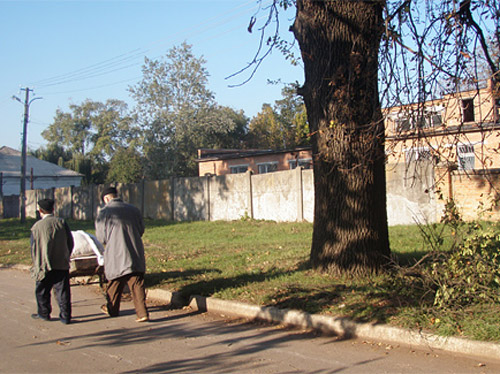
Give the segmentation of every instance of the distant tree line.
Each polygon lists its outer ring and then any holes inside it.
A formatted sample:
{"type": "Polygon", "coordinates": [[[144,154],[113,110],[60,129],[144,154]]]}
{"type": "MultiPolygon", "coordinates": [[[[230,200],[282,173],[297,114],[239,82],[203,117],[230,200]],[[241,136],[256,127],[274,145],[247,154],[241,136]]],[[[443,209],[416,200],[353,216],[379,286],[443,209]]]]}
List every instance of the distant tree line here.
{"type": "Polygon", "coordinates": [[[218,149],[222,148],[241,149],[250,148],[285,149],[308,143],[308,129],[304,101],[296,93],[296,85],[285,85],[282,91],[282,99],[272,104],[264,104],[261,111],[250,120],[243,111],[219,105],[208,87],[209,74],[204,66],[206,62],[202,57],[195,57],[191,45],[184,43],[171,49],[159,61],[146,58],[142,68],[142,79],[128,89],[135,106],[130,109],[124,101],[110,99],[103,103],[88,99],[79,104],[70,104],[68,113],[58,109],[52,123],[42,134],[48,145],[30,152],[36,157],[84,174],[84,184],[119,182],[132,183],[144,178],[157,180],[174,176],[197,176],[197,149],[202,148],[218,149]]]}

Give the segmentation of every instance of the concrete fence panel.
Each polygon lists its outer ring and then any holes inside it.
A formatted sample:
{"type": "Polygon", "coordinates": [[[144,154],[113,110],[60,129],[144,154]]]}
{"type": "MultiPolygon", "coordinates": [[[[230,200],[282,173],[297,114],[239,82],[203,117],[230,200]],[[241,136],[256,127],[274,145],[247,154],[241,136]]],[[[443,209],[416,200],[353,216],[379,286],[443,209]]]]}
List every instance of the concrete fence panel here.
{"type": "Polygon", "coordinates": [[[161,180],[159,181],[148,181],[144,182],[144,211],[143,213],[145,218],[169,220],[173,220],[172,199],[172,180],[161,180]]]}
{"type": "Polygon", "coordinates": [[[141,212],[144,212],[143,186],[142,182],[134,184],[117,184],[116,187],[122,199],[127,202],[133,205],[141,210],[141,212]]]}
{"type": "Polygon", "coordinates": [[[293,171],[280,171],[266,174],[252,176],[252,195],[254,218],[257,219],[272,220],[280,222],[302,220],[298,215],[298,201],[299,191],[302,187],[298,185],[297,173],[293,171]]]}
{"type": "Polygon", "coordinates": [[[56,203],[55,206],[55,212],[59,217],[68,218],[73,218],[72,190],[72,187],[61,187],[63,188],[58,188],[54,190],[54,199],[56,203]]]}
{"type": "Polygon", "coordinates": [[[10,195],[8,196],[4,196],[2,200],[3,200],[3,217],[6,218],[15,218],[19,217],[19,195],[10,195]]]}
{"type": "Polygon", "coordinates": [[[303,219],[308,222],[314,222],[314,207],[315,203],[314,198],[315,200],[314,185],[314,173],[312,169],[307,169],[302,171],[302,190],[303,190],[302,194],[303,198],[302,197],[303,203],[303,219]]]}
{"type": "Polygon", "coordinates": [[[173,186],[174,190],[173,194],[174,198],[174,221],[191,221],[206,220],[208,216],[207,213],[206,199],[207,195],[207,177],[192,177],[190,178],[178,178],[174,179],[173,186]]]}
{"type": "MultiPolygon", "coordinates": [[[[37,208],[38,210],[37,202],[42,199],[46,198],[55,199],[55,194],[56,188],[51,188],[47,189],[29,190],[25,191],[25,195],[26,199],[25,204],[25,209],[26,217],[35,218],[37,217],[37,208]]],[[[57,201],[55,208],[57,210],[59,205],[57,201]]]]}
{"type": "Polygon", "coordinates": [[[243,174],[230,174],[222,176],[217,176],[209,177],[209,195],[210,221],[223,220],[229,221],[239,219],[245,216],[251,217],[252,213],[251,200],[251,186],[250,173],[243,174]]]}
{"type": "Polygon", "coordinates": [[[388,223],[390,226],[397,225],[403,225],[419,223],[431,223],[436,222],[436,214],[437,206],[434,194],[434,174],[431,162],[418,161],[410,164],[406,164],[388,165],[386,174],[387,182],[387,205],[388,223]]]}
{"type": "MultiPolygon", "coordinates": [[[[26,217],[35,218],[36,216],[37,206],[37,202],[40,198],[39,196],[43,190],[29,190],[25,191],[25,199],[26,197],[25,205],[25,209],[26,217]]],[[[21,205],[21,201],[19,201],[19,206],[21,205]]],[[[18,199],[21,199],[20,195],[18,199]]]]}
{"type": "Polygon", "coordinates": [[[73,193],[72,200],[73,198],[73,218],[77,220],[91,220],[94,218],[93,211],[93,186],[82,186],[78,187],[74,187],[72,191],[73,193]]]}
{"type": "MultiPolygon", "coordinates": [[[[214,220],[235,220],[247,216],[251,218],[279,221],[303,221],[314,222],[314,181],[313,170],[296,169],[257,175],[249,173],[220,176],[183,178],[174,178],[158,181],[145,181],[135,184],[117,184],[119,194],[124,200],[138,207],[146,218],[179,221],[214,220]]],[[[443,207],[441,202],[436,198],[436,168],[429,163],[419,162],[418,165],[387,165],[387,208],[389,225],[412,224],[416,222],[436,222],[439,218],[443,207]]],[[[26,217],[36,217],[37,201],[42,198],[55,198],[57,213],[62,216],[79,220],[93,220],[103,204],[100,198],[102,192],[109,184],[66,188],[31,190],[26,190],[26,217]]],[[[482,200],[498,198],[500,187],[500,171],[461,173],[455,171],[447,177],[438,179],[447,183],[440,188],[453,194],[457,201],[457,205],[467,211],[466,218],[472,218],[482,200]]],[[[18,195],[3,197],[4,217],[19,217],[18,195]]],[[[500,216],[500,209],[496,207],[486,213],[486,218],[497,220],[500,216]]]]}

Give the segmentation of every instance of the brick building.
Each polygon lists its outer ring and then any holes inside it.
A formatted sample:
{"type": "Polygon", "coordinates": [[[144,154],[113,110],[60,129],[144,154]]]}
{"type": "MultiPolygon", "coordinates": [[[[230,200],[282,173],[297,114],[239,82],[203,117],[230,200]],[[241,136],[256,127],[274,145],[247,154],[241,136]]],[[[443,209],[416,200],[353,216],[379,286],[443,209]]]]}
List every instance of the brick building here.
{"type": "Polygon", "coordinates": [[[310,147],[302,147],[292,150],[281,150],[277,151],[273,150],[221,150],[199,149],[198,154],[199,176],[232,174],[243,173],[250,171],[254,174],[261,174],[278,171],[295,169],[298,165],[306,169],[312,169],[312,153],[310,147]]]}
{"type": "Polygon", "coordinates": [[[404,163],[408,166],[411,162],[426,161],[434,167],[434,183],[432,188],[441,204],[450,199],[454,199],[465,219],[475,218],[481,209],[494,207],[485,213],[485,218],[500,219],[500,213],[497,202],[500,196],[500,93],[491,80],[479,89],[450,93],[436,100],[385,109],[386,121],[386,140],[387,170],[391,169],[392,165],[404,163]]]}
{"type": "MultiPolygon", "coordinates": [[[[436,212],[435,221],[440,219],[446,200],[453,198],[465,219],[476,218],[480,208],[484,211],[484,218],[500,220],[500,210],[497,203],[500,198],[500,91],[490,80],[479,89],[469,90],[447,94],[438,99],[384,109],[386,133],[386,143],[388,194],[392,194],[395,187],[400,188],[414,188],[414,184],[420,184],[420,195],[428,195],[427,201],[436,201],[439,208],[436,212]],[[419,180],[418,164],[425,164],[432,168],[430,173],[426,172],[425,180],[419,180]],[[406,166],[407,173],[403,180],[400,171],[406,166]],[[395,175],[402,180],[395,181],[395,175]]],[[[199,149],[198,154],[199,176],[243,173],[249,170],[254,174],[261,174],[275,171],[295,169],[298,165],[307,168],[312,168],[312,155],[311,148],[306,147],[293,150],[215,150],[199,149]]]]}

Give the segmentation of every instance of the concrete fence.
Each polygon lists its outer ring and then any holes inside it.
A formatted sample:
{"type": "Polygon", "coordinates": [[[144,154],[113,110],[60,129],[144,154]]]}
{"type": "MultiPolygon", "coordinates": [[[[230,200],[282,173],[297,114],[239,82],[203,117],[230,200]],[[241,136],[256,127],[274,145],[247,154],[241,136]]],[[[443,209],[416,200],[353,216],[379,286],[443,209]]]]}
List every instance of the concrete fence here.
{"type": "MultiPolygon", "coordinates": [[[[116,184],[119,193],[124,200],[138,207],[146,218],[174,221],[223,220],[227,221],[240,219],[244,217],[281,222],[306,221],[312,222],[314,217],[314,184],[313,171],[299,168],[294,170],[255,175],[250,173],[186,178],[173,178],[157,181],[144,181],[134,184],[116,184]]],[[[402,165],[387,169],[388,225],[409,224],[424,220],[430,222],[435,222],[437,215],[437,205],[433,193],[428,193],[434,184],[432,168],[427,169],[420,167],[412,170],[402,165]]],[[[101,193],[108,185],[57,188],[40,190],[27,190],[26,195],[26,217],[36,217],[36,203],[39,199],[47,197],[56,199],[56,214],[63,217],[81,220],[93,220],[102,204],[100,197],[101,193]]]]}

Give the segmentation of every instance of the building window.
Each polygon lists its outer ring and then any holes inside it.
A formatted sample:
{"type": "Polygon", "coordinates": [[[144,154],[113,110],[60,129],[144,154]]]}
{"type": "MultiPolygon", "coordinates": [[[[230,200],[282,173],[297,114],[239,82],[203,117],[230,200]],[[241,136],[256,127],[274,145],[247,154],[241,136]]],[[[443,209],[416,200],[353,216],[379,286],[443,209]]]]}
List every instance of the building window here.
{"type": "Polygon", "coordinates": [[[474,114],[474,100],[472,99],[463,99],[462,102],[462,114],[463,122],[473,122],[475,121],[474,114]]]}
{"type": "Polygon", "coordinates": [[[457,152],[458,168],[461,170],[473,170],[475,166],[475,160],[474,145],[470,144],[458,144],[457,147],[457,152]]]}
{"type": "Polygon", "coordinates": [[[396,130],[397,132],[401,132],[408,131],[412,129],[412,126],[409,119],[405,117],[400,117],[402,118],[397,118],[395,121],[396,130]]]}
{"type": "Polygon", "coordinates": [[[445,108],[441,106],[426,107],[423,114],[419,111],[415,111],[411,113],[400,114],[396,116],[395,123],[395,127],[397,132],[403,132],[413,130],[417,128],[430,128],[437,127],[442,125],[442,112],[445,108]]]}
{"type": "Polygon", "coordinates": [[[312,167],[312,159],[311,158],[307,159],[289,160],[289,169],[292,170],[297,168],[298,165],[304,169],[311,169],[312,167]]]}
{"type": "Polygon", "coordinates": [[[234,166],[230,166],[230,173],[232,174],[245,173],[248,169],[248,165],[236,165],[234,166]]]}
{"type": "Polygon", "coordinates": [[[427,160],[431,160],[431,153],[428,147],[423,147],[421,148],[412,148],[410,149],[405,151],[405,159],[406,163],[422,161],[427,160]]]}
{"type": "Polygon", "coordinates": [[[444,109],[444,107],[438,106],[433,106],[435,107],[430,107],[425,109],[425,124],[424,126],[428,128],[437,127],[442,125],[442,113],[444,109]]]}
{"type": "Polygon", "coordinates": [[[268,173],[272,172],[277,171],[278,165],[278,163],[276,162],[270,162],[268,163],[264,163],[258,164],[258,173],[261,174],[268,173]]]}

